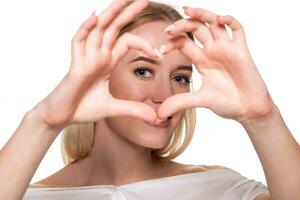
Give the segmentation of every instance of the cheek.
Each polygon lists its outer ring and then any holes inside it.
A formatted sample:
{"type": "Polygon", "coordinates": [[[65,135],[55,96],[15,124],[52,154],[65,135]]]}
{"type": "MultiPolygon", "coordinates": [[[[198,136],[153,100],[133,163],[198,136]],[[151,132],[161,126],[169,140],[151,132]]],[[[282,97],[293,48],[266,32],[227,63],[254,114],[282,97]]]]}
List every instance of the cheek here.
{"type": "Polygon", "coordinates": [[[119,72],[115,71],[111,76],[109,82],[109,89],[113,97],[120,99],[132,100],[137,101],[145,101],[149,96],[149,91],[152,91],[151,90],[148,85],[144,83],[137,78],[130,74],[132,72],[119,72]]]}
{"type": "Polygon", "coordinates": [[[173,82],[172,85],[173,83],[173,93],[176,94],[181,93],[185,93],[190,91],[190,87],[186,86],[188,85],[178,86],[179,85],[173,82]]]}

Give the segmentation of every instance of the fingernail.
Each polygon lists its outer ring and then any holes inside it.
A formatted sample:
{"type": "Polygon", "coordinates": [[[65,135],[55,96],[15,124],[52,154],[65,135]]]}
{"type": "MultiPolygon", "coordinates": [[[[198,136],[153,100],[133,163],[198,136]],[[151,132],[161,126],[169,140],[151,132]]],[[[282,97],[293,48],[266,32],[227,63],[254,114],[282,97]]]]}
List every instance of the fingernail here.
{"type": "Polygon", "coordinates": [[[163,55],[166,49],[166,45],[165,44],[161,46],[159,50],[160,54],[163,55]]]}
{"type": "Polygon", "coordinates": [[[175,25],[173,24],[168,26],[167,26],[164,31],[167,32],[168,32],[172,31],[175,27],[175,25]]]}
{"type": "Polygon", "coordinates": [[[154,48],[154,51],[156,55],[160,58],[163,58],[163,56],[157,48],[154,48]]]}

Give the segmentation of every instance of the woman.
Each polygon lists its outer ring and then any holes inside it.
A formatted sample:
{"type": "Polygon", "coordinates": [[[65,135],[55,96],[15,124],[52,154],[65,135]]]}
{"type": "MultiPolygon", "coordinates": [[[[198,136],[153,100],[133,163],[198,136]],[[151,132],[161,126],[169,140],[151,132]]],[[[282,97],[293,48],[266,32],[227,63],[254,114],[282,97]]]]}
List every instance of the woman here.
{"type": "Polygon", "coordinates": [[[165,5],[139,0],[126,4],[125,0],[116,0],[97,17],[94,13],[81,26],[72,40],[72,59],[70,70],[56,88],[45,98],[25,115],[19,127],[2,150],[0,156],[1,173],[1,199],[44,199],[213,199],[290,199],[300,199],[298,188],[300,178],[297,173],[300,169],[300,151],[299,146],[285,125],[278,108],[272,100],[263,81],[258,72],[247,48],[244,32],[238,21],[229,16],[219,16],[209,11],[198,8],[185,8],[185,12],[191,19],[182,19],[176,11],[165,5]],[[171,160],[182,152],[190,141],[194,126],[194,107],[207,107],[221,117],[237,120],[246,130],[262,163],[268,186],[246,178],[231,169],[219,166],[197,166],[180,164],[171,160]],[[28,187],[30,181],[41,160],[51,144],[64,128],[64,159],[68,165],[56,173],[28,187]],[[203,83],[198,91],[189,93],[192,62],[202,77],[203,83]],[[187,129],[184,144],[179,146],[183,120],[187,129]],[[193,42],[191,31],[204,47],[199,47],[193,42]],[[232,39],[228,36],[224,24],[228,25],[232,31],[232,39]],[[20,146],[27,146],[21,151],[15,151],[20,146]]]}

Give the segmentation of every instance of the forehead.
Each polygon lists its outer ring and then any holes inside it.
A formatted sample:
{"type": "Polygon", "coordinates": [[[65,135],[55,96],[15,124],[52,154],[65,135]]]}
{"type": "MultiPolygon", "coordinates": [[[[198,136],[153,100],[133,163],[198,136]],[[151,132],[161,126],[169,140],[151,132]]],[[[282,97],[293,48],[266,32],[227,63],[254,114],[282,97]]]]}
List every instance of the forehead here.
{"type": "MultiPolygon", "coordinates": [[[[156,21],[147,23],[140,26],[130,31],[129,32],[139,36],[146,40],[148,42],[154,47],[156,48],[160,48],[160,46],[166,43],[172,36],[163,31],[168,25],[172,24],[172,23],[168,21],[159,20],[161,21],[156,21]]],[[[190,63],[191,64],[192,63],[190,59],[182,54],[177,48],[166,55],[165,54],[164,59],[168,60],[170,59],[174,61],[175,62],[185,62],[186,64],[190,63]]],[[[132,59],[138,55],[144,55],[146,56],[143,52],[135,49],[130,49],[129,53],[123,58],[127,60],[132,59]]]]}
{"type": "Polygon", "coordinates": [[[140,26],[131,31],[130,32],[140,36],[147,40],[149,42],[155,47],[158,48],[168,40],[168,39],[172,37],[168,34],[164,32],[164,30],[167,26],[171,24],[171,22],[165,21],[159,20],[161,21],[156,21],[147,23],[140,26]]]}

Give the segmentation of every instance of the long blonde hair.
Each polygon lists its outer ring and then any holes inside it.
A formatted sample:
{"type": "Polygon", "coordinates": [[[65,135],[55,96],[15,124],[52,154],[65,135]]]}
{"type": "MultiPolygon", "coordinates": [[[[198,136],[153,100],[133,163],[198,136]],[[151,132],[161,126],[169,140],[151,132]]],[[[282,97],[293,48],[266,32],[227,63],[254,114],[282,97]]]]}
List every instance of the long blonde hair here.
{"type": "MultiPolygon", "coordinates": [[[[77,161],[87,156],[91,150],[93,145],[95,125],[95,122],[91,122],[89,123],[82,123],[74,124],[70,125],[63,129],[62,133],[61,142],[61,152],[63,161],[66,166],[73,161],[77,161]]],[[[155,156],[162,159],[172,160],[178,156],[186,149],[190,142],[193,136],[195,127],[196,119],[196,112],[194,108],[184,110],[184,115],[182,120],[174,131],[169,141],[164,148],[160,149],[153,149],[151,152],[152,156],[155,156]],[[183,140],[183,130],[185,130],[185,136],[183,140]]],[[[146,23],[161,20],[165,20],[173,22],[183,18],[173,7],[162,3],[152,2],[150,1],[146,8],[140,13],[120,31],[119,36],[146,23]]],[[[188,37],[194,41],[193,33],[187,32],[188,37]]],[[[129,0],[127,6],[134,1],[135,0],[129,0]]],[[[191,90],[189,91],[193,91],[193,86],[191,81],[191,90]]]]}

